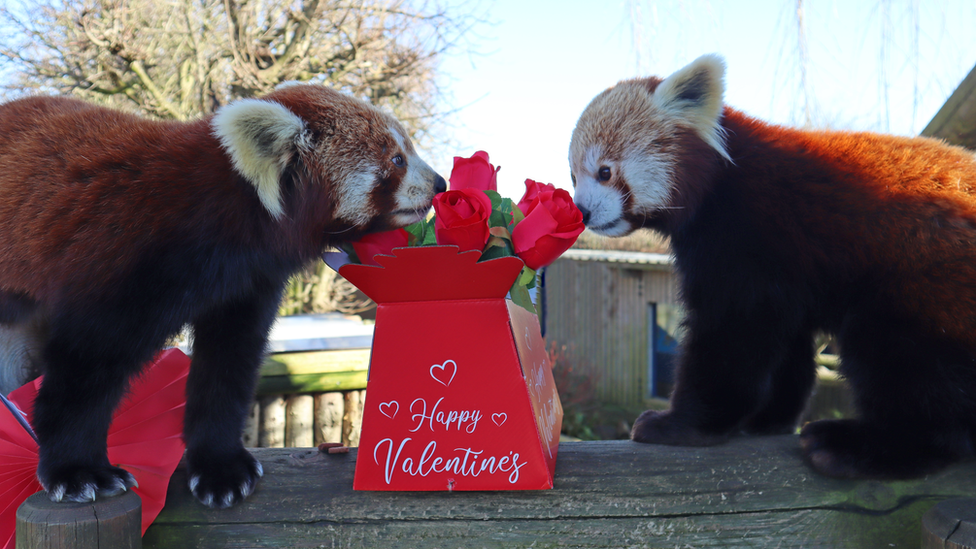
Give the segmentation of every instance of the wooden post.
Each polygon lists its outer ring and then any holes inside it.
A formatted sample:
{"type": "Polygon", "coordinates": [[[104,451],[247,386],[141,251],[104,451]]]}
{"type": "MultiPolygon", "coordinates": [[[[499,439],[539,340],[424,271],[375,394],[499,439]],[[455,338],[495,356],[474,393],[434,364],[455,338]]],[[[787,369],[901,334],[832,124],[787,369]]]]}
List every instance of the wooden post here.
{"type": "Polygon", "coordinates": [[[272,395],[260,399],[261,407],[261,424],[259,436],[259,446],[264,447],[275,447],[279,448],[284,447],[286,415],[286,408],[284,396],[278,395],[272,395]]]}
{"type": "Polygon", "coordinates": [[[341,392],[328,392],[319,394],[314,397],[314,444],[329,443],[342,443],[342,429],[344,409],[344,398],[341,392]]]}
{"type": "Polygon", "coordinates": [[[976,499],[963,498],[942,501],[922,516],[922,549],[976,549],[976,499]]]}
{"type": "Polygon", "coordinates": [[[314,447],[313,424],[313,396],[304,394],[289,396],[286,402],[285,447],[314,447]]]}
{"type": "Polygon", "coordinates": [[[29,497],[19,508],[16,515],[16,549],[94,549],[103,548],[124,549],[142,549],[141,528],[141,499],[131,490],[119,496],[97,500],[92,503],[53,503],[45,492],[39,492],[29,497]]]}
{"type": "Polygon", "coordinates": [[[344,393],[344,402],[343,435],[342,442],[345,446],[352,447],[358,447],[361,431],[364,399],[366,391],[362,391],[351,391],[344,393]]]}
{"type": "Polygon", "coordinates": [[[259,442],[261,411],[260,403],[256,401],[251,404],[250,413],[246,419],[244,428],[242,434],[242,441],[245,447],[259,447],[259,442]]]}

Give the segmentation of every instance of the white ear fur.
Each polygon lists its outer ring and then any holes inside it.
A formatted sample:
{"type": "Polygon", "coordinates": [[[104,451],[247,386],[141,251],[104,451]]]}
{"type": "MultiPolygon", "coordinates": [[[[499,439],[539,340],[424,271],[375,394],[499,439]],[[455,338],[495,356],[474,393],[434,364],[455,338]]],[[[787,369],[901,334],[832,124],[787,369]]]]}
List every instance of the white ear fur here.
{"type": "Polygon", "coordinates": [[[284,214],[281,201],[280,178],[284,167],[300,146],[304,131],[304,123],[302,119],[280,104],[256,99],[243,99],[229,104],[218,111],[212,122],[213,131],[232,160],[235,169],[253,184],[263,205],[277,219],[284,214]]]}
{"type": "Polygon", "coordinates": [[[723,105],[725,63],[719,55],[710,54],[702,56],[665,79],[655,90],[653,98],[658,107],[688,121],[703,140],[721,154],[726,160],[731,160],[726,150],[724,140],[724,130],[719,123],[723,105]]]}

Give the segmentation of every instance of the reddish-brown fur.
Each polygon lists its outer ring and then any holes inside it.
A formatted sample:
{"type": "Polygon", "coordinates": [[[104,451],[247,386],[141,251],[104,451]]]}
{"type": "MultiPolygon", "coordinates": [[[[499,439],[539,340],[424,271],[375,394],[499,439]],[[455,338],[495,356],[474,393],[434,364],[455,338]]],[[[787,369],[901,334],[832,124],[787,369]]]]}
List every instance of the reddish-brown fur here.
{"type": "Polygon", "coordinates": [[[253,391],[265,343],[288,277],[318,257],[330,245],[410,222],[428,209],[434,192],[445,189],[446,182],[417,157],[403,128],[393,118],[360,101],[320,86],[290,86],[221,114],[186,123],[153,121],[64,98],[35,97],[0,105],[0,324],[30,326],[31,337],[16,339],[39,345],[23,354],[39,359],[46,376],[35,405],[35,427],[42,447],[38,476],[54,500],[84,501],[131,487],[131,476],[107,462],[105,440],[110,416],[128,381],[174,333],[187,323],[194,328],[193,362],[187,384],[185,436],[192,491],[205,504],[222,508],[242,499],[253,489],[262,467],[242,448],[239,434],[253,391]],[[281,173],[262,179],[268,165],[281,173]]]}
{"type": "Polygon", "coordinates": [[[598,229],[616,235],[644,226],[669,234],[687,315],[670,411],[645,411],[633,425],[634,441],[686,445],[713,445],[739,433],[792,433],[815,382],[812,337],[819,329],[837,336],[842,372],[851,386],[859,417],[805,425],[799,438],[806,460],[821,473],[841,477],[903,478],[921,475],[976,454],[976,165],[973,152],[934,140],[855,132],[799,130],[768,124],[721,104],[723,64],[717,57],[705,56],[663,81],[656,78],[626,81],[597,97],[580,118],[570,150],[580,207],[598,229]],[[609,179],[596,179],[599,172],[613,173],[609,179]]]}

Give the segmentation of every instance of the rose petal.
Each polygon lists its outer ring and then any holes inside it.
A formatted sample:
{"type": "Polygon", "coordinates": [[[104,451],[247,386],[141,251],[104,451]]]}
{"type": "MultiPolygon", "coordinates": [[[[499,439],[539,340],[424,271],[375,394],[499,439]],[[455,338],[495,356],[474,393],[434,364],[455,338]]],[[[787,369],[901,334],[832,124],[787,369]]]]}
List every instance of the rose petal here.
{"type": "Polygon", "coordinates": [[[513,229],[512,239],[515,251],[517,255],[533,247],[538,240],[544,236],[552,234],[558,229],[558,222],[545,207],[536,207],[513,229]]]}

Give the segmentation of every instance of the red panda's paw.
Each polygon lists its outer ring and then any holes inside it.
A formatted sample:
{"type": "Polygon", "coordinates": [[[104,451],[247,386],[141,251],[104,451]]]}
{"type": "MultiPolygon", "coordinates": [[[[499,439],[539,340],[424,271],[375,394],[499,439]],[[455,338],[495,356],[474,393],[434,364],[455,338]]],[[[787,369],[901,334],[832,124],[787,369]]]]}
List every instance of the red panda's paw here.
{"type": "Polygon", "coordinates": [[[220,460],[203,457],[194,458],[188,453],[188,469],[189,487],[195,498],[208,507],[218,509],[228,508],[242,501],[250,495],[256,487],[259,478],[263,476],[263,466],[248,452],[242,448],[234,458],[220,460]]]}
{"type": "Polygon", "coordinates": [[[671,411],[663,411],[647,410],[636,419],[631,434],[631,439],[636,442],[680,446],[711,446],[726,442],[729,438],[727,434],[708,434],[688,425],[674,416],[671,411]]]}
{"type": "Polygon", "coordinates": [[[50,499],[55,502],[92,502],[98,498],[110,497],[118,495],[137,485],[135,478],[128,472],[121,468],[108,466],[67,466],[47,469],[41,465],[38,472],[39,480],[47,492],[50,499]]]}
{"type": "Polygon", "coordinates": [[[815,421],[804,426],[800,434],[800,445],[806,461],[818,473],[835,478],[892,480],[914,478],[937,471],[949,464],[972,454],[967,435],[960,435],[949,432],[939,432],[934,429],[910,429],[903,426],[896,434],[880,425],[875,425],[852,419],[815,421]]]}

